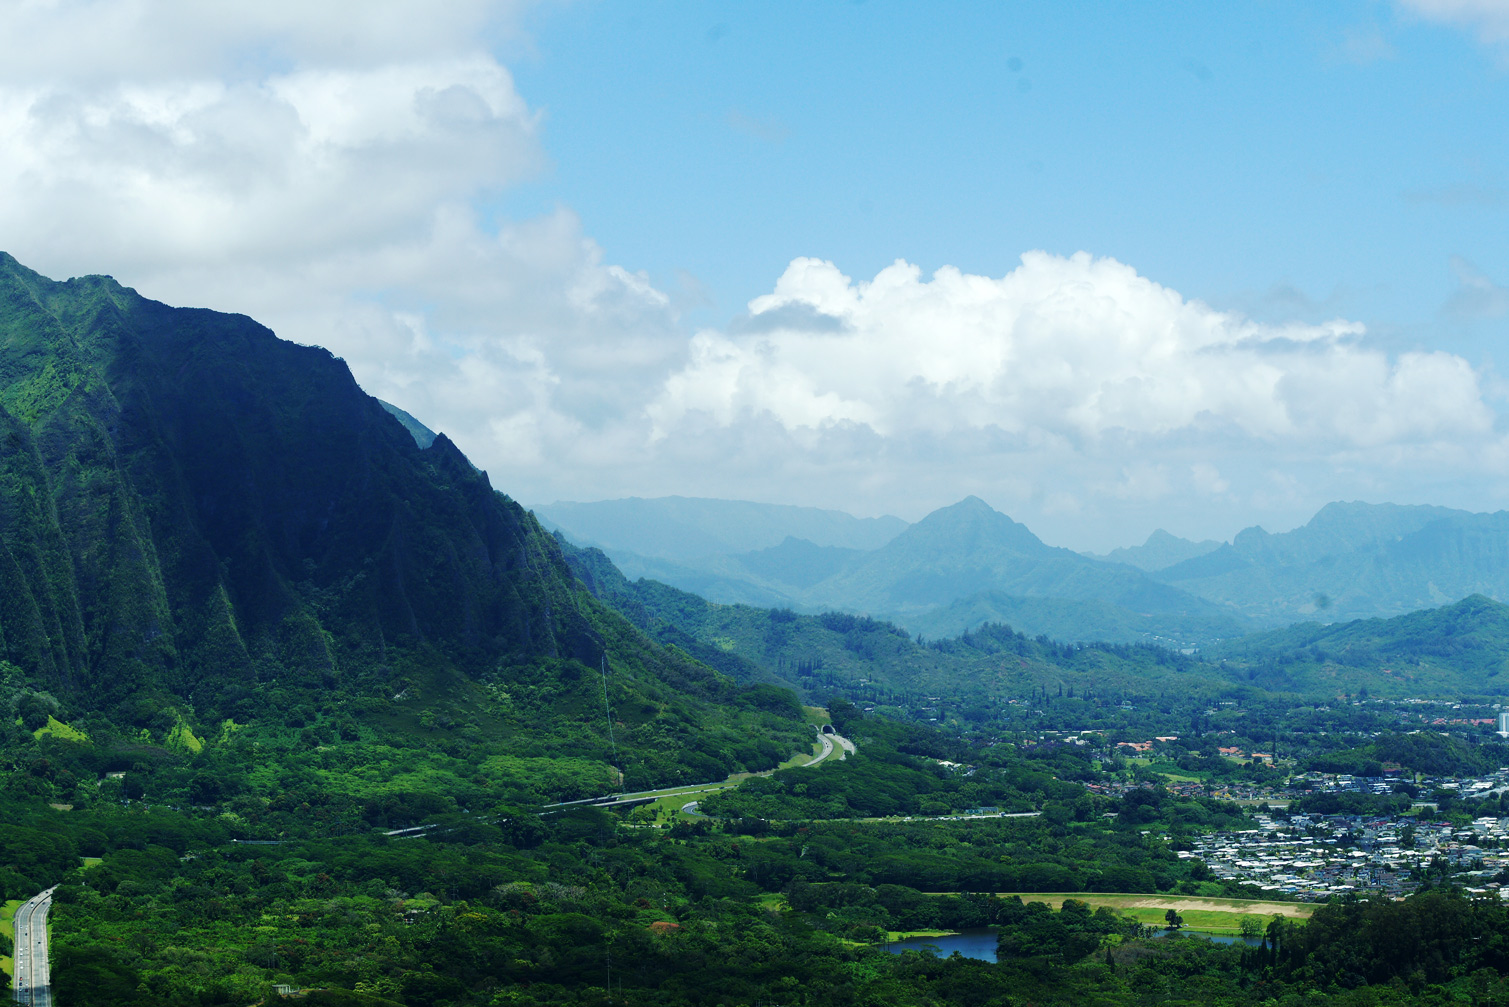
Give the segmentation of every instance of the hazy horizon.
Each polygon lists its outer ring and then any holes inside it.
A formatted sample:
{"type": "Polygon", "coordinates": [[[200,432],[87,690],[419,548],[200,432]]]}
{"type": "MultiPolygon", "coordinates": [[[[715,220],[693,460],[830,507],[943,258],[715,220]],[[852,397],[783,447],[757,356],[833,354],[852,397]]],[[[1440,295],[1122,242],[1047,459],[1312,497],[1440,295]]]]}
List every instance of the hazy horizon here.
{"type": "MultiPolygon", "coordinates": [[[[1177,528],[1157,527],[1133,541],[1123,541],[1101,548],[1093,548],[1068,541],[1056,541],[1044,535],[1029,522],[985,500],[995,510],[1025,525],[1047,545],[1071,549],[1078,552],[1104,556],[1120,548],[1133,548],[1144,545],[1152,534],[1161,531],[1191,542],[1212,541],[1230,544],[1238,533],[1252,527],[1259,527],[1271,534],[1283,534],[1304,526],[1324,507],[1332,503],[1362,503],[1372,505],[1390,505],[1398,502],[1386,500],[1348,500],[1328,501],[1306,517],[1290,525],[1251,524],[1236,528],[1226,535],[1184,535],[1177,528]]],[[[540,510],[560,506],[601,504],[633,500],[681,499],[703,501],[750,503],[778,507],[803,507],[807,506],[774,500],[737,500],[719,497],[700,497],[678,494],[669,494],[661,497],[634,496],[588,500],[562,500],[523,502],[527,509],[540,510]]],[[[812,508],[835,512],[862,519],[893,517],[912,525],[938,510],[963,501],[967,496],[912,517],[888,513],[861,513],[841,508],[812,508]]],[[[1493,513],[1489,511],[1466,511],[1470,513],[1493,513]]]]}

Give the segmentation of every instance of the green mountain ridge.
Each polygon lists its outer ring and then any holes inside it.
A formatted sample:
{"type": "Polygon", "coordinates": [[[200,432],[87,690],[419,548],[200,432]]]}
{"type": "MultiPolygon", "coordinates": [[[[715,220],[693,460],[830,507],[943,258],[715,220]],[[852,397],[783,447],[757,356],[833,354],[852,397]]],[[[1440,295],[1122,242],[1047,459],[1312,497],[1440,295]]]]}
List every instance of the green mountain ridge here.
{"type": "Polygon", "coordinates": [[[1306,623],[1231,641],[1211,649],[1203,656],[1229,666],[1239,677],[1266,689],[1354,694],[1364,689],[1378,696],[1509,694],[1509,629],[1509,606],[1477,594],[1453,604],[1394,617],[1365,619],[1327,625],[1306,623]]]}
{"type": "Polygon", "coordinates": [[[929,695],[943,695],[984,706],[1052,687],[1073,687],[1085,694],[1149,697],[1161,694],[1213,698],[1247,688],[1222,668],[1162,646],[1130,644],[1069,644],[1042,637],[1032,638],[996,622],[957,638],[926,641],[890,622],[841,612],[802,614],[786,609],[715,603],[693,593],[648,579],[630,581],[601,550],[561,543],[567,561],[588,589],[654,638],[685,651],[741,680],[756,680],[795,689],[816,700],[829,696],[869,696],[877,702],[916,709],[926,705],[929,695]]]}
{"type": "Polygon", "coordinates": [[[521,506],[495,490],[443,433],[422,449],[410,428],[357,386],[345,364],[323,349],[289,344],[247,317],[164,306],[99,275],[55,283],[0,254],[0,657],[20,670],[30,687],[123,724],[154,725],[172,709],[201,723],[274,717],[303,700],[323,705],[359,700],[404,721],[390,698],[417,693],[483,719],[496,750],[609,759],[598,668],[612,664],[614,702],[625,733],[624,770],[642,784],[773,765],[803,732],[737,706],[737,684],[679,652],[658,647],[579,587],[554,541],[521,506]],[[515,685],[524,692],[512,701],[488,696],[515,685]]]}
{"type": "MultiPolygon", "coordinates": [[[[569,565],[592,592],[646,632],[744,680],[760,680],[812,693],[869,694],[905,704],[932,693],[978,698],[1017,696],[1056,685],[1144,696],[1173,690],[1207,697],[1255,689],[1268,693],[1319,696],[1367,692],[1380,697],[1449,697],[1509,695],[1509,607],[1481,595],[1399,616],[1326,624],[1312,622],[1216,642],[1195,654],[1152,641],[1150,647],[1070,641],[1068,636],[1031,638],[1013,630],[1011,620],[985,619],[962,637],[925,641],[888,622],[834,611],[806,615],[786,609],[722,604],[653,580],[630,581],[603,552],[561,543],[569,565]]],[[[1086,602],[1075,628],[1120,617],[1114,606],[1086,602]]],[[[1036,599],[997,598],[998,608],[1031,606],[1036,599]]],[[[1056,613],[1062,603],[1051,600],[1045,610],[1056,613]]]]}

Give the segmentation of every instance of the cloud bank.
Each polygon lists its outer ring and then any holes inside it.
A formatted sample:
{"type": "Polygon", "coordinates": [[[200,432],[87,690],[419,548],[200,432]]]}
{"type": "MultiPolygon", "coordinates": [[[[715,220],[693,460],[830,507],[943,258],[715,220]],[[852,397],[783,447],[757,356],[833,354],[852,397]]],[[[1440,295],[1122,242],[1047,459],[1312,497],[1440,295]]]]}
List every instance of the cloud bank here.
{"type": "Polygon", "coordinates": [[[1494,424],[1470,365],[1445,353],[1407,353],[1395,359],[1357,344],[1363,326],[1338,320],[1321,326],[1263,326],[1185,299],[1112,259],[1029,252],[1018,269],[998,279],[969,275],[947,266],[925,281],[918,267],[899,261],[868,282],[854,283],[829,262],[799,258],[776,283],[774,292],[750,302],[751,319],[787,316],[769,331],[745,337],[703,332],[692,341],[692,362],[672,377],[650,409],[657,437],[667,437],[683,423],[729,425],[744,417],[766,414],[787,430],[850,424],[866,426],[882,437],[951,434],[974,427],[1028,442],[1090,443],[1111,435],[1151,441],[1187,432],[1231,434],[1261,442],[1362,447],[1485,435],[1494,424]]]}

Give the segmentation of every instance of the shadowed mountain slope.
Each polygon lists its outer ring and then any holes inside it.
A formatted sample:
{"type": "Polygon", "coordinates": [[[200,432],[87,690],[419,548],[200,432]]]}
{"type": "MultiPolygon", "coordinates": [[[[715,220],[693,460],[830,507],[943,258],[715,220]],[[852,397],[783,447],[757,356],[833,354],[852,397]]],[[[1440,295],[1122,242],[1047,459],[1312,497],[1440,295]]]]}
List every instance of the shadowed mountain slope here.
{"type": "Polygon", "coordinates": [[[99,276],[53,284],[8,259],[0,260],[0,311],[4,311],[0,396],[6,426],[5,567],[12,583],[0,619],[9,654],[64,689],[115,698],[154,685],[192,693],[201,680],[256,682],[256,661],[270,658],[284,675],[335,674],[328,630],[339,626],[348,647],[380,653],[388,643],[435,644],[464,666],[480,666],[503,655],[597,658],[601,642],[569,604],[550,606],[549,548],[520,507],[498,496],[443,435],[423,452],[404,428],[354,383],[345,364],[321,349],[288,344],[248,318],[163,306],[99,276]]]}
{"type": "Polygon", "coordinates": [[[495,490],[442,433],[424,450],[402,422],[358,387],[344,363],[323,349],[290,344],[247,317],[160,305],[102,276],[53,282],[0,255],[0,653],[40,687],[132,723],[174,702],[191,704],[198,717],[251,715],[276,688],[384,697],[421,680],[432,695],[451,682],[508,680],[519,668],[556,706],[512,721],[521,729],[556,725],[562,713],[603,726],[590,689],[606,653],[614,662],[627,725],[697,717],[696,703],[730,701],[736,688],[709,668],[645,639],[576,584],[554,541],[523,508],[495,490]]]}

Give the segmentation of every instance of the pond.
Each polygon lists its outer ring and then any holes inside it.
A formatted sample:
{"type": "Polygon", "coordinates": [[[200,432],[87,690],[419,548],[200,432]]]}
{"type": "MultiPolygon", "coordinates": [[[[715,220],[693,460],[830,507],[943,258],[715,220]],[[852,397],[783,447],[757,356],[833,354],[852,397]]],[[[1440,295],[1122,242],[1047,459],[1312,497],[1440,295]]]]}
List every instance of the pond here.
{"type": "Polygon", "coordinates": [[[940,957],[947,957],[956,951],[962,956],[991,962],[996,962],[997,933],[993,928],[982,927],[978,928],[968,928],[960,932],[938,936],[916,937],[891,942],[885,945],[886,950],[898,954],[908,950],[919,950],[936,953],[940,957]]]}
{"type": "Polygon", "coordinates": [[[1238,934],[1213,932],[1190,928],[1184,928],[1178,931],[1157,930],[1153,935],[1155,939],[1169,939],[1196,938],[1209,940],[1216,943],[1231,944],[1244,944],[1248,946],[1257,946],[1263,943],[1262,938],[1244,938],[1238,934]]]}
{"type": "MultiPolygon", "coordinates": [[[[946,957],[956,951],[965,957],[992,962],[996,961],[997,931],[993,928],[966,928],[960,932],[935,936],[913,937],[884,944],[886,950],[896,954],[909,950],[920,950],[946,957]]],[[[1224,944],[1244,944],[1257,947],[1263,941],[1259,938],[1244,938],[1237,934],[1213,932],[1190,928],[1172,932],[1160,929],[1153,933],[1153,939],[1201,939],[1224,944]]]]}
{"type": "MultiPolygon", "coordinates": [[[[919,950],[947,957],[956,951],[966,957],[995,963],[997,934],[995,928],[967,928],[960,932],[936,936],[914,937],[887,943],[884,947],[889,952],[898,954],[908,950],[919,950]]],[[[1189,928],[1174,932],[1159,929],[1152,935],[1154,939],[1200,939],[1225,944],[1244,944],[1255,947],[1262,943],[1261,939],[1246,939],[1237,934],[1212,932],[1189,928]]]]}

